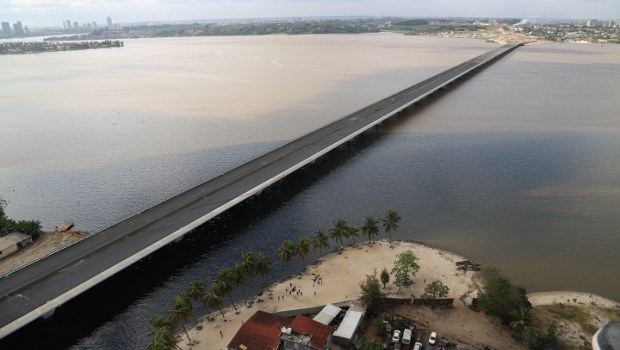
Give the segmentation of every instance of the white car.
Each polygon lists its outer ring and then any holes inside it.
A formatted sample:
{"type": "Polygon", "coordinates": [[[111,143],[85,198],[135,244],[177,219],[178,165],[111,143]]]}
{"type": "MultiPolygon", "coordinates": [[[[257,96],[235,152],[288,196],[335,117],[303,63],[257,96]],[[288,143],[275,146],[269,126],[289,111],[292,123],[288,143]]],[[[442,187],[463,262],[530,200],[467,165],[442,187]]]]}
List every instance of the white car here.
{"type": "Polygon", "coordinates": [[[435,332],[431,332],[429,339],[429,344],[434,345],[436,343],[437,337],[437,333],[435,332]]]}
{"type": "Polygon", "coordinates": [[[392,342],[394,343],[398,343],[400,340],[401,331],[399,330],[394,330],[393,336],[392,338],[392,342]]]}
{"type": "Polygon", "coordinates": [[[414,346],[413,350],[422,350],[422,348],[423,344],[419,342],[416,342],[414,345],[414,346]]]}

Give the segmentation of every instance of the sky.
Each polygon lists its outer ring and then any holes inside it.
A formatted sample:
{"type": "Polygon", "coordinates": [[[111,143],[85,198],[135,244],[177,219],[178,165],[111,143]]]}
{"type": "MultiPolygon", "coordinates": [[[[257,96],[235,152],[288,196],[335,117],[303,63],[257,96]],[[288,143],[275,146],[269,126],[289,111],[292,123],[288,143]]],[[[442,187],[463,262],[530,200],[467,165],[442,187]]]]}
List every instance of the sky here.
{"type": "Polygon", "coordinates": [[[620,19],[620,0],[0,0],[0,21],[16,22],[20,21],[33,27],[40,26],[61,26],[62,21],[68,19],[72,21],[105,23],[108,16],[112,17],[114,23],[124,23],[150,21],[165,21],[203,19],[327,16],[390,16],[413,17],[502,17],[525,18],[578,18],[620,19]]]}

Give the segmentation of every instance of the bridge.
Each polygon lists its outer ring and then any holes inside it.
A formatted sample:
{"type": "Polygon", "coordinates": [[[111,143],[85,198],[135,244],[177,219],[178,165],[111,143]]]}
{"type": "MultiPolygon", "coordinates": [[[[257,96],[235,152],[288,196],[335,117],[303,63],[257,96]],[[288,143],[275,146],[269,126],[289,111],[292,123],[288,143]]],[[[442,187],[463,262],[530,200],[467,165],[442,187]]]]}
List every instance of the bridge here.
{"type": "Polygon", "coordinates": [[[166,245],[181,238],[190,231],[264,189],[408,107],[513,50],[522,44],[510,44],[482,54],[329,124],[155,206],[99,232],[88,236],[57,252],[7,274],[0,279],[0,339],[41,317],[51,316],[55,309],[89,289],[166,245]]]}

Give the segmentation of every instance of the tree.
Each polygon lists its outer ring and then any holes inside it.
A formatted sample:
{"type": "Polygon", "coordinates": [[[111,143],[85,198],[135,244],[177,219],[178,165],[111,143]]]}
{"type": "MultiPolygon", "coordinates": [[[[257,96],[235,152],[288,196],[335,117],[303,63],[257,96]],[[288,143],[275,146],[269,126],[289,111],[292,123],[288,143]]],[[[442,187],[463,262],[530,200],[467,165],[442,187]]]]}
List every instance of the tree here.
{"type": "Polygon", "coordinates": [[[374,275],[366,275],[366,279],[360,282],[359,285],[361,289],[361,293],[360,300],[366,307],[370,314],[378,310],[382,304],[384,299],[386,295],[382,292],[379,280],[377,279],[376,274],[374,275]]]}
{"type": "Polygon", "coordinates": [[[192,298],[188,291],[184,291],[179,294],[179,296],[185,301],[186,305],[186,306],[189,310],[189,316],[191,316],[194,321],[194,322],[198,322],[193,314],[193,309],[192,298]]]}
{"type": "Polygon", "coordinates": [[[305,268],[305,259],[308,255],[310,251],[310,241],[305,236],[301,236],[295,246],[295,251],[296,255],[302,258],[303,264],[305,268]]]}
{"type": "Polygon", "coordinates": [[[228,295],[232,305],[237,312],[236,304],[235,306],[231,293],[233,289],[233,283],[235,283],[231,271],[225,268],[221,268],[218,272],[215,281],[219,295],[228,295]]]}
{"type": "Polygon", "coordinates": [[[554,349],[557,343],[557,337],[556,332],[558,327],[553,323],[548,326],[547,332],[544,332],[534,327],[528,326],[524,328],[523,337],[525,342],[528,350],[543,350],[554,349]]]}
{"type": "Polygon", "coordinates": [[[354,246],[355,244],[355,237],[358,237],[359,235],[359,229],[354,225],[350,225],[352,226],[347,226],[346,233],[347,238],[352,238],[353,242],[354,246]]]}
{"type": "Polygon", "coordinates": [[[287,262],[291,261],[291,260],[294,255],[294,246],[291,241],[287,239],[282,244],[277,250],[277,255],[279,259],[285,262],[287,262]]]}
{"type": "Polygon", "coordinates": [[[343,221],[345,220],[339,218],[339,219],[334,220],[333,225],[334,225],[329,231],[330,236],[332,240],[337,241],[340,243],[341,247],[343,246],[342,241],[343,238],[346,237],[347,232],[347,228],[346,221],[343,221]]]}
{"type": "Polygon", "coordinates": [[[478,305],[483,312],[488,315],[499,317],[503,323],[509,325],[511,322],[516,320],[514,312],[523,307],[527,309],[531,309],[531,305],[527,297],[527,292],[523,288],[513,285],[507,277],[503,276],[499,270],[495,268],[488,268],[482,271],[483,283],[483,291],[480,292],[478,298],[478,305]]]}
{"type": "Polygon", "coordinates": [[[378,223],[376,220],[369,216],[367,216],[364,220],[363,224],[361,228],[362,233],[367,237],[368,237],[368,239],[372,244],[372,238],[378,235],[378,223]]]}
{"type": "Polygon", "coordinates": [[[401,218],[398,213],[390,209],[386,212],[386,216],[383,220],[383,227],[386,233],[388,233],[390,239],[391,241],[391,233],[396,231],[398,228],[398,223],[400,222],[401,218]]]}
{"type": "Polygon", "coordinates": [[[323,253],[322,255],[322,249],[329,247],[329,242],[328,238],[323,230],[319,230],[317,231],[316,231],[312,241],[312,247],[315,249],[319,249],[322,257],[323,253]]]}
{"type": "Polygon", "coordinates": [[[449,288],[440,281],[436,280],[426,285],[425,289],[425,293],[422,295],[422,299],[432,300],[433,309],[436,305],[436,299],[445,298],[448,294],[449,288]]]}
{"type": "Polygon", "coordinates": [[[511,316],[513,320],[509,323],[511,328],[520,332],[523,332],[527,326],[531,325],[533,317],[531,311],[531,309],[526,307],[525,305],[521,305],[518,310],[511,310],[511,316]]]}
{"type": "Polygon", "coordinates": [[[242,265],[246,272],[247,276],[253,275],[257,273],[257,257],[251,252],[242,252],[242,265]]]}
{"type": "Polygon", "coordinates": [[[192,281],[188,290],[188,293],[192,300],[200,300],[207,311],[209,314],[209,309],[206,304],[203,298],[204,298],[205,288],[203,282],[202,282],[198,280],[193,280],[195,281],[192,281]]]}
{"type": "Polygon", "coordinates": [[[413,284],[412,277],[418,272],[420,267],[417,263],[417,258],[410,249],[404,252],[397,255],[397,258],[391,271],[395,278],[393,283],[398,286],[397,295],[401,288],[407,288],[413,284]]]}
{"type": "Polygon", "coordinates": [[[186,301],[182,296],[177,296],[174,301],[172,309],[169,312],[169,320],[172,326],[175,327],[181,326],[187,337],[189,342],[192,341],[189,335],[185,326],[185,322],[187,318],[191,313],[191,310],[186,301]]]}
{"type": "Polygon", "coordinates": [[[389,282],[390,278],[389,272],[388,272],[387,268],[384,267],[380,274],[380,278],[382,283],[383,283],[383,288],[385,288],[385,285],[389,282]]]}
{"type": "Polygon", "coordinates": [[[149,350],[170,350],[175,348],[181,349],[178,345],[180,338],[174,335],[171,328],[167,327],[159,327],[161,328],[156,328],[151,332],[152,340],[149,344],[147,348],[149,350]]]}
{"type": "Polygon", "coordinates": [[[235,285],[236,287],[240,287],[244,282],[246,277],[248,276],[248,272],[246,268],[243,263],[236,263],[233,268],[232,267],[229,271],[231,280],[235,285]]]}
{"type": "Polygon", "coordinates": [[[208,308],[213,308],[219,310],[223,318],[226,318],[221,308],[222,304],[222,296],[220,292],[217,287],[217,285],[214,281],[211,285],[208,291],[204,294],[203,299],[208,308]]]}
{"type": "Polygon", "coordinates": [[[154,329],[148,334],[152,336],[152,341],[149,343],[148,348],[150,350],[168,350],[178,347],[179,338],[173,334],[172,330],[172,326],[167,319],[160,315],[157,315],[151,320],[151,324],[154,329]]]}
{"type": "Polygon", "coordinates": [[[256,273],[262,275],[260,276],[264,276],[268,274],[270,270],[271,266],[271,259],[270,257],[266,255],[262,251],[258,253],[256,260],[256,273]]]}

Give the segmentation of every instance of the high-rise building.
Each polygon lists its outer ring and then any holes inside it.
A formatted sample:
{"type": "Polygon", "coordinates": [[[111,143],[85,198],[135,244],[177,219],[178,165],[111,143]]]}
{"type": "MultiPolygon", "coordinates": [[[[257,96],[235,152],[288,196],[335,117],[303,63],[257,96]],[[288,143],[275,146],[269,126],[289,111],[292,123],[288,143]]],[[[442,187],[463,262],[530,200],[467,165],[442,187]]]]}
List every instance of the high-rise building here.
{"type": "Polygon", "coordinates": [[[64,29],[66,32],[67,28],[66,23],[65,21],[62,22],[63,27],[63,31],[64,29]]]}
{"type": "Polygon", "coordinates": [[[93,29],[96,30],[97,29],[97,25],[96,21],[93,21],[92,24],[93,29]]]}
{"type": "Polygon", "coordinates": [[[74,23],[73,21],[73,25],[75,30],[79,30],[79,24],[76,20],[74,23]]]}
{"type": "Polygon", "coordinates": [[[113,29],[113,23],[111,17],[107,17],[107,25],[108,29],[111,29],[109,30],[113,29]]]}
{"type": "Polygon", "coordinates": [[[70,20],[66,20],[66,25],[68,31],[69,29],[69,32],[72,28],[71,22],[70,20]]]}
{"type": "Polygon", "coordinates": [[[2,32],[4,36],[9,36],[11,34],[10,23],[8,22],[2,22],[2,32]]]}
{"type": "Polygon", "coordinates": [[[16,35],[23,35],[24,33],[24,31],[23,26],[21,21],[19,21],[13,25],[14,31],[16,35]]]}

